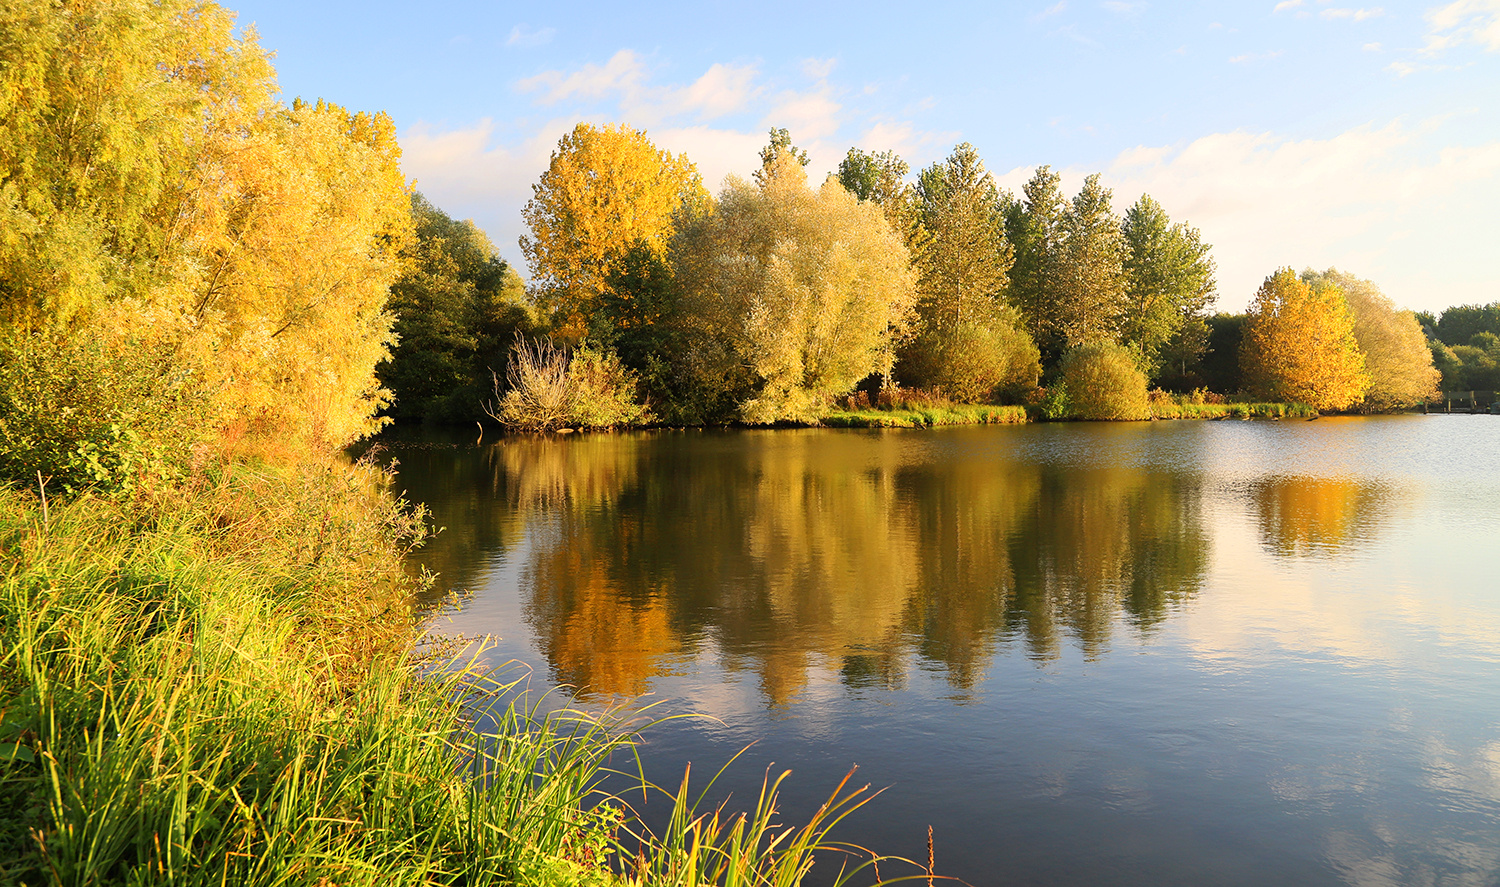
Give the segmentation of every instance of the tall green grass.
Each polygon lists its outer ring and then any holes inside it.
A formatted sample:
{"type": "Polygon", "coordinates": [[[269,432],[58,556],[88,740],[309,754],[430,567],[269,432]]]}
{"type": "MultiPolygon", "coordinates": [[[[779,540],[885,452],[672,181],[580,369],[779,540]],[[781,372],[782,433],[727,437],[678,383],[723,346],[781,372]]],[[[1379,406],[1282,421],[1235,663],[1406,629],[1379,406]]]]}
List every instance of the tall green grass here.
{"type": "Polygon", "coordinates": [[[623,799],[603,792],[605,775],[627,763],[642,715],[545,708],[511,679],[480,673],[463,662],[414,658],[410,581],[399,567],[402,550],[420,538],[420,518],[385,494],[376,469],[328,464],[290,468],[225,466],[181,486],[129,498],[85,496],[44,506],[39,493],[0,488],[0,863],[0,883],[34,885],[427,885],[796,884],[813,863],[841,866],[855,850],[832,843],[827,831],[869,797],[843,784],[802,827],[777,826],[777,780],[768,781],[755,806],[738,815],[693,804],[686,786],[666,793],[674,811],[661,835],[646,832],[623,799]]]}

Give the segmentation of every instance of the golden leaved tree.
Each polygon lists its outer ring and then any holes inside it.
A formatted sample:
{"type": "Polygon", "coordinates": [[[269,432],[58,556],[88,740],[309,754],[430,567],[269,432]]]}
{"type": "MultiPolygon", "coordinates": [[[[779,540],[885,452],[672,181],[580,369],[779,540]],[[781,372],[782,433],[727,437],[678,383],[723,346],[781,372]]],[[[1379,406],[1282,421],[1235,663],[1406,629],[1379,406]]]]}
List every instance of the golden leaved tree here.
{"type": "Polygon", "coordinates": [[[100,338],[118,355],[140,345],[173,349],[211,396],[210,431],[260,431],[336,447],[374,429],[372,416],[385,397],[372,372],[392,339],[384,301],[411,225],[393,125],[385,115],[351,114],[331,104],[276,104],[273,70],[251,31],[236,38],[232,13],[200,0],[99,0],[90,3],[0,4],[0,240],[0,326],[17,334],[100,338]]]}
{"type": "Polygon", "coordinates": [[[758,187],[731,176],[714,211],[685,230],[673,255],[686,312],[705,343],[700,353],[714,352],[727,363],[723,376],[738,368],[752,375],[754,393],[740,404],[743,419],[758,423],[815,418],[831,397],[846,392],[871,373],[890,373],[896,344],[909,333],[915,321],[916,279],[905,245],[876,205],[861,202],[832,178],[816,191],[809,188],[801,164],[785,151],[764,170],[758,187]]]}
{"type": "Polygon", "coordinates": [[[628,248],[642,246],[662,258],[675,229],[674,216],[706,209],[711,200],[694,165],[682,154],[674,156],[651,143],[644,132],[625,125],[597,127],[582,122],[561,139],[522,213],[532,234],[519,242],[532,271],[534,288],[553,313],[560,335],[578,339],[585,331],[588,318],[628,248]]]}
{"type": "Polygon", "coordinates": [[[1354,319],[1339,288],[1327,285],[1311,286],[1286,267],[1265,279],[1252,304],[1240,351],[1241,371],[1246,384],[1256,395],[1274,401],[1306,403],[1320,410],[1343,410],[1361,401],[1370,385],[1370,377],[1354,334],[1354,319]]]}

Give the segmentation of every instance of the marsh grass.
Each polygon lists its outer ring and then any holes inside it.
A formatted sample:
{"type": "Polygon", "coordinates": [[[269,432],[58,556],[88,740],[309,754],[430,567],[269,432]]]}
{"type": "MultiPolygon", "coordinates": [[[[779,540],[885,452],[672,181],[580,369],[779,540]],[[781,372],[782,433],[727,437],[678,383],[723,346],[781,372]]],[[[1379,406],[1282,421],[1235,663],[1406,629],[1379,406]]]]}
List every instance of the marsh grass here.
{"type": "Polygon", "coordinates": [[[38,494],[0,487],[0,883],[35,885],[420,885],[796,884],[816,859],[848,868],[837,883],[851,879],[870,854],[830,841],[828,831],[870,797],[844,782],[804,826],[781,826],[776,793],[785,776],[767,780],[753,809],[702,808],[704,791],[690,800],[687,781],[665,793],[674,811],[660,835],[647,832],[622,798],[603,791],[604,780],[625,764],[650,711],[588,713],[528,700],[521,678],[483,673],[470,661],[413,658],[412,582],[400,569],[400,554],[421,538],[421,516],[389,497],[378,469],[329,463],[293,468],[246,464],[218,468],[177,487],[131,498],[83,496],[51,504],[45,519],[38,494]]]}

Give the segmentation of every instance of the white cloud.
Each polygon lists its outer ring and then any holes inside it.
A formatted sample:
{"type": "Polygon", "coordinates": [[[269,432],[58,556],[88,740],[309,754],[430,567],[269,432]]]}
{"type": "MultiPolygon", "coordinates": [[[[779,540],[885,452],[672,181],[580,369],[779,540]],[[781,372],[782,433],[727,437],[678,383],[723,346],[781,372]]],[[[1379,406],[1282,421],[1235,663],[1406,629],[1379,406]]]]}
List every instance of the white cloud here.
{"type": "Polygon", "coordinates": [[[1273,14],[1288,10],[1297,8],[1303,5],[1304,0],[1283,0],[1277,4],[1273,9],[1273,14]]]}
{"type": "Polygon", "coordinates": [[[1067,8],[1067,4],[1066,0],[1060,0],[1057,3],[1031,16],[1030,20],[1033,22],[1039,22],[1045,19],[1063,13],[1067,8]]]}
{"type": "Polygon", "coordinates": [[[1447,5],[1431,9],[1424,15],[1429,28],[1423,52],[1436,53],[1466,43],[1480,43],[1488,52],[1500,51],[1500,0],[1457,0],[1447,5]]]}
{"type": "Polygon", "coordinates": [[[802,73],[811,80],[825,80],[831,75],[836,65],[837,60],[833,58],[823,59],[810,58],[803,61],[801,65],[802,73]]]}
{"type": "Polygon", "coordinates": [[[515,26],[510,33],[505,46],[531,47],[549,44],[557,31],[553,28],[549,27],[534,29],[523,23],[515,26]]]}
{"type": "Polygon", "coordinates": [[[682,115],[689,115],[706,120],[740,112],[761,92],[756,82],[759,75],[756,66],[716,63],[695,81],[685,87],[652,85],[652,73],[642,58],[630,49],[619,50],[603,65],[590,63],[570,72],[548,71],[520,81],[516,86],[520,92],[540,93],[537,101],[544,105],[555,105],[566,101],[581,102],[617,101],[621,114],[637,125],[650,125],[682,115]]]}
{"type": "Polygon", "coordinates": [[[1380,42],[1370,42],[1363,45],[1362,50],[1369,52],[1378,52],[1384,48],[1380,42]]]}
{"type": "Polygon", "coordinates": [[[1336,8],[1325,9],[1318,14],[1326,20],[1351,19],[1357,22],[1372,18],[1383,16],[1384,12],[1383,8],[1377,7],[1372,9],[1358,8],[1360,9],[1336,8]]]}
{"type": "MultiPolygon", "coordinates": [[[[1268,133],[1231,132],[1208,135],[1181,147],[1138,147],[1120,153],[1104,172],[1105,183],[1113,187],[1120,212],[1142,193],[1151,193],[1173,217],[1199,227],[1213,248],[1219,268],[1221,308],[1240,311],[1265,275],[1282,266],[1341,267],[1378,281],[1397,302],[1416,309],[1437,309],[1464,301],[1493,301],[1500,290],[1500,257],[1489,242],[1491,208],[1500,200],[1500,141],[1468,146],[1449,145],[1440,121],[1409,129],[1398,121],[1377,129],[1366,125],[1327,139],[1296,140],[1268,133]]],[[[1030,176],[1030,170],[1017,170],[1001,178],[1013,189],[1030,176]]],[[[1064,182],[1076,190],[1087,171],[1067,169],[1064,182]]]]}

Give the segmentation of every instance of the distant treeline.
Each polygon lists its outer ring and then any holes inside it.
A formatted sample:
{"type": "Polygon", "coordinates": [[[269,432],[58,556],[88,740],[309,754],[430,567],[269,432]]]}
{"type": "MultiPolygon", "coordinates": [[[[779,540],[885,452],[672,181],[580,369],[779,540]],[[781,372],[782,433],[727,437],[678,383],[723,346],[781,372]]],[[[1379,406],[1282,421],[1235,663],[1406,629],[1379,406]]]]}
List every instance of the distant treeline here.
{"type": "Polygon", "coordinates": [[[715,198],[686,157],[658,150],[638,129],[580,124],[561,140],[523,213],[531,233],[520,241],[533,277],[526,289],[472,223],[456,223],[417,196],[415,265],[393,289],[400,343],[380,373],[395,395],[394,416],[442,421],[492,416],[511,426],[817,421],[840,396],[862,389],[877,404],[899,386],[960,403],[1024,403],[1041,417],[1144,418],[1148,388],[1238,394],[1332,410],[1390,410],[1416,403],[1436,389],[1431,355],[1414,315],[1397,310],[1373,283],[1335,270],[1271,274],[1248,315],[1210,315],[1217,294],[1213,261],[1196,228],[1175,221],[1147,194],[1118,216],[1097,174],[1069,199],[1052,169],[1041,166],[1017,195],[1000,189],[968,143],[915,175],[896,154],[851,148],[835,174],[814,188],[803,171],[808,159],[784,129],[773,129],[751,182],[730,177],[715,198]]]}

